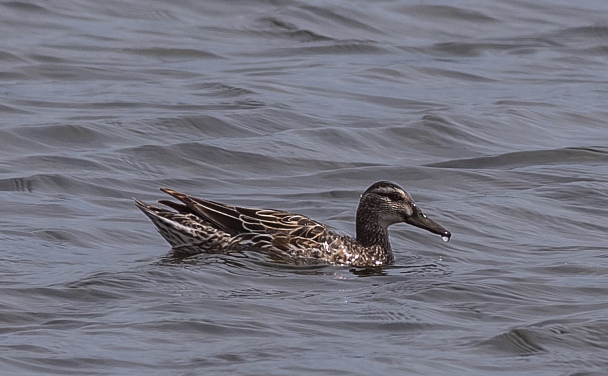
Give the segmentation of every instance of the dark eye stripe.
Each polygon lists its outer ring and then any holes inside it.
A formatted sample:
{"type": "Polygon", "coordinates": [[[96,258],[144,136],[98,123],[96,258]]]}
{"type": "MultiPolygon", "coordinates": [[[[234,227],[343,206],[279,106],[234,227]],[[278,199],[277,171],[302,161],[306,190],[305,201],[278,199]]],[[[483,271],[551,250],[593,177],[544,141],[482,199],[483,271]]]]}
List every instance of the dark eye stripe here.
{"type": "Polygon", "coordinates": [[[393,201],[398,201],[403,200],[404,197],[400,194],[398,192],[390,191],[376,191],[375,193],[382,196],[386,197],[393,201]]]}

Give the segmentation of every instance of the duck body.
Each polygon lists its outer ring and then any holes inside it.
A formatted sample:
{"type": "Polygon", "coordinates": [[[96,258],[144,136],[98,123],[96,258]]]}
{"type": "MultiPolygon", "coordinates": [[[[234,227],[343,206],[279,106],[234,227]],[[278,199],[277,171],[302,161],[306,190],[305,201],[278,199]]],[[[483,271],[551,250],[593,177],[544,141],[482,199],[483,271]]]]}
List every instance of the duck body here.
{"type": "Polygon", "coordinates": [[[176,255],[185,256],[201,253],[213,253],[246,250],[259,250],[277,261],[314,262],[362,267],[381,266],[392,263],[394,259],[388,236],[388,226],[400,222],[406,222],[449,239],[451,234],[441,226],[428,218],[416,205],[408,194],[398,185],[388,182],[377,182],[368,188],[361,197],[356,220],[357,237],[353,238],[339,233],[330,227],[305,216],[272,209],[255,209],[228,205],[194,197],[166,188],[160,189],[180,202],[162,200],[158,202],[174,210],[160,208],[135,199],[135,205],[149,217],[159,232],[172,247],[176,255]]]}

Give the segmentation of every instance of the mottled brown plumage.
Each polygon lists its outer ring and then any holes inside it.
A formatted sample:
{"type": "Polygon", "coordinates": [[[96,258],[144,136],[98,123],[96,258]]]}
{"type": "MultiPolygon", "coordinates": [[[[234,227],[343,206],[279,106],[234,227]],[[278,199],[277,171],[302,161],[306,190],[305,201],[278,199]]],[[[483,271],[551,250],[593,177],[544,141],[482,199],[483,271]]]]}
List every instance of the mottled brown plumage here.
{"type": "Polygon", "coordinates": [[[427,217],[416,205],[409,194],[396,184],[384,181],[375,183],[366,190],[361,197],[356,220],[357,239],[337,233],[331,228],[302,215],[269,209],[256,209],[233,206],[192,197],[167,188],[160,189],[181,202],[162,200],[158,202],[175,210],[173,211],[153,206],[138,200],[134,202],[152,221],[160,233],[171,245],[177,254],[186,255],[208,252],[222,252],[251,249],[268,253],[274,259],[285,261],[313,261],[339,265],[365,266],[379,266],[392,263],[394,259],[388,236],[388,226],[395,223],[405,222],[440,235],[447,240],[452,234],[427,217]]]}

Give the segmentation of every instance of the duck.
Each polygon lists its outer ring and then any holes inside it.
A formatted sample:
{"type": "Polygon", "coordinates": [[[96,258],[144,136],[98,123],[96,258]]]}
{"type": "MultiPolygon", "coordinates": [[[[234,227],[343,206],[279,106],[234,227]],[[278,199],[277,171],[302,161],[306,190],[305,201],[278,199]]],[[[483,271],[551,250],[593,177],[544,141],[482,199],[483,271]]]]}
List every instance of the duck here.
{"type": "Polygon", "coordinates": [[[410,195],[397,184],[387,181],[379,181],[368,187],[361,196],[356,213],[356,234],[355,238],[340,233],[329,226],[302,215],[274,209],[260,209],[234,206],[194,197],[168,188],[159,189],[179,201],[161,200],[157,202],[171,209],[162,208],[134,199],[136,205],[152,222],[160,234],[171,246],[175,255],[185,257],[201,253],[223,253],[237,251],[254,250],[266,253],[274,260],[287,262],[292,261],[307,261],[335,265],[359,267],[380,267],[394,263],[394,256],[389,239],[388,226],[403,222],[441,236],[446,243],[451,237],[451,233],[426,215],[416,204],[410,195]]]}

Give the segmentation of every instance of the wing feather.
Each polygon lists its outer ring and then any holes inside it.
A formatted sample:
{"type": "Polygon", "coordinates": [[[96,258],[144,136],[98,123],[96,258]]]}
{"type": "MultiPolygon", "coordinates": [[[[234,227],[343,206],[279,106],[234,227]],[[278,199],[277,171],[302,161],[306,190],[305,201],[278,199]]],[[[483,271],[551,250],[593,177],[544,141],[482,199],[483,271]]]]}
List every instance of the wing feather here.
{"type": "MultiPolygon", "coordinates": [[[[272,209],[254,209],[227,205],[186,195],[168,188],[161,188],[162,191],[181,201],[184,205],[174,203],[169,206],[180,211],[186,211],[201,217],[217,228],[234,235],[247,233],[266,234],[289,233],[297,236],[316,237],[324,228],[321,224],[305,216],[272,209]]],[[[168,204],[163,200],[162,204],[168,204]]]]}

